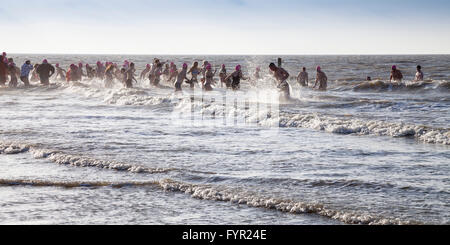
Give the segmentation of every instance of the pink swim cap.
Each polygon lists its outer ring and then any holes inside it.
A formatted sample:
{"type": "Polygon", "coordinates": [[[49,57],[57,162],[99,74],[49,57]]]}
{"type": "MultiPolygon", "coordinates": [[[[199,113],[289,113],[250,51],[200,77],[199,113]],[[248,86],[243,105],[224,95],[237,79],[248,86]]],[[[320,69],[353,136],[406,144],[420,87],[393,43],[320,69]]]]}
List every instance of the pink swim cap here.
{"type": "Polygon", "coordinates": [[[78,64],[80,68],[81,67],[84,65],[81,63],[78,64]]]}
{"type": "Polygon", "coordinates": [[[392,65],[392,69],[395,70],[398,68],[394,65],[393,67],[392,65]]]}
{"type": "Polygon", "coordinates": [[[5,52],[2,53],[3,56],[7,56],[7,53],[5,52]]]}
{"type": "Polygon", "coordinates": [[[48,62],[47,59],[44,59],[42,63],[45,64],[49,63],[48,62]]]}
{"type": "Polygon", "coordinates": [[[210,70],[212,67],[209,63],[206,67],[207,70],[210,70]]]}
{"type": "Polygon", "coordinates": [[[222,64],[222,68],[225,68],[226,67],[225,64],[222,64]]]}
{"type": "Polygon", "coordinates": [[[183,65],[184,70],[185,69],[189,66],[185,63],[183,65]]]}
{"type": "Polygon", "coordinates": [[[241,65],[237,65],[236,67],[236,71],[240,71],[241,69],[241,65]]]}
{"type": "Polygon", "coordinates": [[[321,67],[319,66],[317,66],[317,71],[320,71],[321,69],[321,67]]]}
{"type": "Polygon", "coordinates": [[[173,66],[174,64],[174,62],[171,62],[170,65],[173,66]]]}
{"type": "Polygon", "coordinates": [[[58,63],[54,66],[59,67],[59,63],[58,63]]]}
{"type": "Polygon", "coordinates": [[[256,70],[259,71],[260,71],[260,67],[256,67],[256,70]]]}

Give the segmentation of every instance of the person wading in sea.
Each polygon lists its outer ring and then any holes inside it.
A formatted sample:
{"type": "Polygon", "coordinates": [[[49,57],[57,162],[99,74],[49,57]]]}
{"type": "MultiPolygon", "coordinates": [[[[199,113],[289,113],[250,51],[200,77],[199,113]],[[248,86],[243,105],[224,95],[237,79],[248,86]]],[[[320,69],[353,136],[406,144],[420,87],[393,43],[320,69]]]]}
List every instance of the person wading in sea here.
{"type": "Polygon", "coordinates": [[[269,66],[270,71],[271,70],[274,77],[278,83],[277,89],[278,88],[280,92],[280,99],[286,100],[290,99],[290,86],[287,80],[290,76],[290,74],[284,69],[280,67],[278,67],[273,63],[272,62],[269,66]]]}
{"type": "Polygon", "coordinates": [[[42,63],[42,64],[39,65],[37,69],[37,73],[39,74],[39,79],[40,77],[41,84],[45,85],[49,85],[49,78],[55,73],[55,69],[52,65],[48,63],[47,59],[44,59],[42,63]]]}
{"type": "Polygon", "coordinates": [[[318,89],[323,91],[327,90],[327,85],[328,79],[326,75],[322,70],[320,66],[318,66],[317,69],[316,81],[314,87],[312,88],[316,88],[318,84],[319,86],[319,88],[318,89]]]}
{"type": "Polygon", "coordinates": [[[391,83],[393,81],[397,82],[401,82],[403,78],[402,72],[400,70],[399,71],[395,65],[393,66],[392,67],[390,79],[391,83]]]}

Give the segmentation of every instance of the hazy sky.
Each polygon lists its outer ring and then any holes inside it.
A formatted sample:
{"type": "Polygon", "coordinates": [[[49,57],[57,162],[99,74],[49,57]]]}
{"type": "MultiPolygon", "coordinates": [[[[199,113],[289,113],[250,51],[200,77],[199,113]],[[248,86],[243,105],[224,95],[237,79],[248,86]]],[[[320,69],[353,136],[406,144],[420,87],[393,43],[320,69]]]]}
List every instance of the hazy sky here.
{"type": "Polygon", "coordinates": [[[410,54],[450,53],[450,1],[446,0],[284,0],[86,0],[32,0],[22,1],[0,0],[0,29],[2,33],[0,49],[12,53],[155,54],[410,54]]]}

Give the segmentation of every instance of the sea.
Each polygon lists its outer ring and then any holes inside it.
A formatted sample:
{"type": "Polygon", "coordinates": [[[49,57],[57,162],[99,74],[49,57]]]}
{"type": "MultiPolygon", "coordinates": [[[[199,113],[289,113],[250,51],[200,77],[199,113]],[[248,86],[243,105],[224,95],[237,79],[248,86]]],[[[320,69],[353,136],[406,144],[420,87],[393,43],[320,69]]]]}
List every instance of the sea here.
{"type": "Polygon", "coordinates": [[[103,80],[86,78],[75,83],[51,79],[49,87],[35,82],[29,87],[0,87],[0,224],[42,224],[219,225],[367,225],[450,224],[450,55],[306,56],[242,56],[86,55],[8,54],[19,67],[28,59],[33,65],[45,59],[66,69],[72,64],[110,61],[122,65],[125,60],[136,63],[137,75],[155,58],[181,66],[207,60],[217,69],[224,63],[229,73],[240,63],[245,77],[239,91],[231,91],[217,84],[213,92],[204,92],[197,86],[193,91],[184,83],[182,93],[175,93],[173,85],[163,77],[160,88],[152,87],[147,79],[138,79],[133,88],[127,89],[117,80],[113,88],[105,88],[103,80]],[[267,67],[279,57],[283,60],[282,67],[290,73],[290,100],[280,100],[278,89],[267,67]],[[312,90],[315,79],[315,67],[320,65],[328,77],[328,91],[312,90]],[[390,83],[389,78],[391,65],[396,65],[405,77],[401,83],[390,83]],[[310,87],[301,87],[295,79],[303,66],[309,73],[310,87]],[[423,67],[425,81],[413,82],[417,64],[423,67]],[[252,78],[256,67],[261,67],[261,78],[252,78]],[[373,81],[365,81],[369,75],[373,81]]]}

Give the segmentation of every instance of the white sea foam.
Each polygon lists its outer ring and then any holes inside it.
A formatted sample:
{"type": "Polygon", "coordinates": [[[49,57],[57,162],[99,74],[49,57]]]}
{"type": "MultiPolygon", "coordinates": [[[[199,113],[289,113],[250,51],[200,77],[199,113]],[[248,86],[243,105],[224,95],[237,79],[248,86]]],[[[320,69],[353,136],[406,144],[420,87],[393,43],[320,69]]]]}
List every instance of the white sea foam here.
{"type": "Polygon", "coordinates": [[[402,123],[394,123],[371,120],[366,121],[358,119],[345,119],[327,116],[323,116],[316,114],[294,114],[282,113],[280,116],[280,127],[296,127],[309,128],[324,131],[331,133],[341,134],[372,135],[398,137],[416,137],[420,142],[430,143],[450,145],[450,130],[446,129],[430,128],[430,127],[415,125],[410,125],[402,123]]]}
{"type": "Polygon", "coordinates": [[[402,220],[397,218],[381,217],[371,214],[365,214],[347,211],[339,211],[328,208],[321,204],[317,203],[308,203],[290,200],[285,200],[274,197],[264,197],[246,191],[230,189],[226,187],[202,185],[196,185],[179,182],[167,179],[160,182],[160,186],[166,191],[183,192],[197,199],[228,202],[244,205],[251,207],[273,209],[278,211],[296,214],[309,213],[319,215],[333,219],[349,224],[385,225],[400,225],[419,224],[419,222],[402,220]]]}

